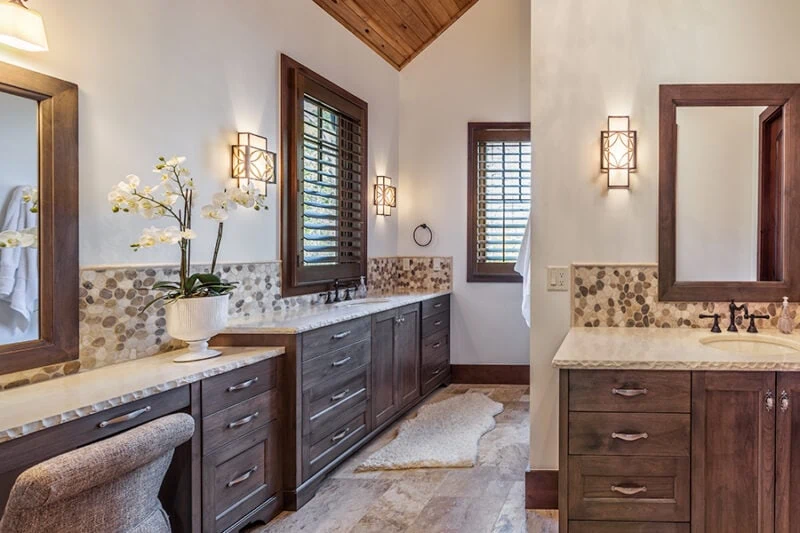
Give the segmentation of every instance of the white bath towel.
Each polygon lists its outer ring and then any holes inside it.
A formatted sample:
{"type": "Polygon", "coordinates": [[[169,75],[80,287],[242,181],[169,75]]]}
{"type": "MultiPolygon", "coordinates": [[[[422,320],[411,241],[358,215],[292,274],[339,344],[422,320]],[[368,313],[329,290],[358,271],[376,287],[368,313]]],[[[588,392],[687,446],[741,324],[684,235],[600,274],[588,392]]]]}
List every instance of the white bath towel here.
{"type": "Polygon", "coordinates": [[[532,216],[529,216],[525,232],[522,241],[520,251],[514,270],[521,275],[523,279],[522,288],[522,299],[521,312],[529,328],[530,326],[530,291],[531,245],[530,241],[531,235],[531,224],[532,216]]]}
{"type": "MultiPolygon", "coordinates": [[[[22,331],[26,331],[29,326],[31,317],[36,308],[39,292],[38,257],[38,248],[34,247],[0,248],[0,299],[7,302],[17,318],[14,325],[22,331]]],[[[38,226],[37,214],[31,212],[30,207],[23,199],[25,187],[20,186],[12,190],[2,226],[3,231],[20,231],[38,226]]]]}

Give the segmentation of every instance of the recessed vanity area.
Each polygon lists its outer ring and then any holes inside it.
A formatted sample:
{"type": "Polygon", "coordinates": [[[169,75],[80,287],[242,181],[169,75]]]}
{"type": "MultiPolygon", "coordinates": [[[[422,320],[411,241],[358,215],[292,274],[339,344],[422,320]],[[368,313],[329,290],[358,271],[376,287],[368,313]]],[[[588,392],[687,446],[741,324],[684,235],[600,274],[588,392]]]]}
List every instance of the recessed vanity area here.
{"type": "Polygon", "coordinates": [[[800,418],[800,336],[795,328],[796,307],[781,299],[797,300],[800,283],[800,222],[796,194],[800,164],[800,85],[663,85],[660,90],[659,265],[574,265],[573,326],[552,360],[559,373],[559,531],[579,532],[787,532],[797,530],[797,485],[800,468],[798,433],[800,418]]]}

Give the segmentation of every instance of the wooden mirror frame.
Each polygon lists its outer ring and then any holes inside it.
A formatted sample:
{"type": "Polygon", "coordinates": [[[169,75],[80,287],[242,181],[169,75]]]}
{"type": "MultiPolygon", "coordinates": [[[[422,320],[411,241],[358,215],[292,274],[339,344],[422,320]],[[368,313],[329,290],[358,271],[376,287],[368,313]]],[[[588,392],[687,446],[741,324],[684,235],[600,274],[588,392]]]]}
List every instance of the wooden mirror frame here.
{"type": "Polygon", "coordinates": [[[659,283],[659,297],[661,301],[681,301],[718,302],[733,299],[744,302],[778,302],[786,295],[793,301],[800,301],[800,84],[714,84],[710,85],[660,85],[659,213],[659,261],[658,265],[659,283]],[[677,107],[696,107],[701,106],[783,106],[785,146],[784,194],[781,241],[783,252],[783,281],[676,281],[676,199],[677,169],[677,134],[676,113],[677,107]]]}
{"type": "Polygon", "coordinates": [[[39,273],[40,277],[39,298],[39,340],[0,345],[0,375],[77,359],[79,354],[79,317],[78,182],[78,87],[74,84],[12,65],[0,62],[0,91],[38,101],[39,177],[39,273]]]}

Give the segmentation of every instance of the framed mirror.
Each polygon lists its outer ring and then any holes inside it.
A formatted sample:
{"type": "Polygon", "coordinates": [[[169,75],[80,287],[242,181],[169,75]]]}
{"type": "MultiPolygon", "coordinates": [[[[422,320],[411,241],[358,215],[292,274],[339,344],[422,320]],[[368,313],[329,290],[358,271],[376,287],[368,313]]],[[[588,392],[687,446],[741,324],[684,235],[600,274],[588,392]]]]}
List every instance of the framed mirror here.
{"type": "Polygon", "coordinates": [[[659,265],[659,294],[662,301],[779,301],[784,296],[800,300],[800,174],[800,85],[788,84],[738,85],[662,85],[660,89],[659,265]]]}
{"type": "Polygon", "coordinates": [[[0,63],[0,200],[0,374],[8,373],[78,359],[78,88],[74,84],[4,63],[0,63]]]}

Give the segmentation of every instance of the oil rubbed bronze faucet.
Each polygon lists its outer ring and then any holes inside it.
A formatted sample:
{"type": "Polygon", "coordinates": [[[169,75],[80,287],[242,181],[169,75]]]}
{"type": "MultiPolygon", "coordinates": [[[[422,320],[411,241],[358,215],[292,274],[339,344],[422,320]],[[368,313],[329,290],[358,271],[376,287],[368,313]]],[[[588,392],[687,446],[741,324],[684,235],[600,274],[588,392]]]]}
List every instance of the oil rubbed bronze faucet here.
{"type": "Polygon", "coordinates": [[[711,333],[722,333],[719,324],[719,320],[720,316],[717,312],[713,314],[699,314],[699,318],[703,319],[708,318],[713,318],[713,323],[711,329],[711,333]]]}
{"type": "MultiPolygon", "coordinates": [[[[736,323],[736,316],[739,311],[744,311],[744,319],[749,319],[750,323],[747,329],[747,333],[758,333],[755,323],[755,319],[769,319],[770,315],[760,315],[750,314],[748,309],[747,304],[737,305],[733,299],[729,305],[730,323],[727,329],[728,332],[739,332],[736,323]]],[[[720,316],[717,312],[713,314],[699,314],[700,319],[713,318],[713,323],[711,329],[711,333],[721,333],[719,322],[720,316]]]]}
{"type": "Polygon", "coordinates": [[[745,318],[749,315],[747,308],[747,304],[736,305],[734,300],[731,300],[729,305],[730,319],[730,323],[727,329],[728,332],[737,332],[738,330],[735,323],[736,315],[738,311],[744,310],[745,318]]]}
{"type": "Polygon", "coordinates": [[[750,314],[745,306],[745,311],[744,318],[750,320],[749,327],[748,325],[747,332],[750,333],[758,333],[755,323],[755,319],[768,319],[771,317],[768,315],[760,315],[750,314]]]}

